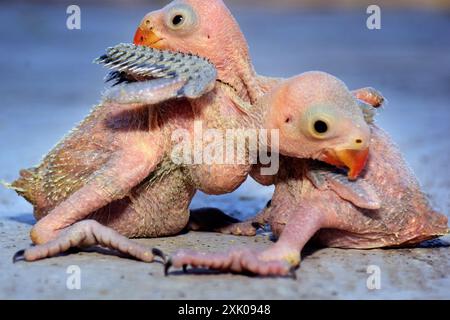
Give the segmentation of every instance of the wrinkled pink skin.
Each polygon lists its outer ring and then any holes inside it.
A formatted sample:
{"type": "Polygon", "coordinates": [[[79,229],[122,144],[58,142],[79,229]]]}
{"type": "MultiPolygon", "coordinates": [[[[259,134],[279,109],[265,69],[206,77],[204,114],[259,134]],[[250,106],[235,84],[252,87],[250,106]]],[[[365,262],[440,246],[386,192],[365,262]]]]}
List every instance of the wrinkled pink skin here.
{"type": "Polygon", "coordinates": [[[305,175],[311,164],[310,161],[283,157],[280,173],[273,179],[276,187],[270,206],[252,220],[241,224],[240,229],[252,234],[255,229],[250,223],[264,224],[269,223],[278,241],[266,250],[259,252],[246,248],[238,248],[226,253],[208,254],[181,250],[170,259],[175,268],[188,265],[228,271],[241,272],[246,271],[261,275],[288,275],[300,262],[300,253],[306,243],[313,238],[325,246],[331,247],[364,249],[413,245],[448,233],[447,217],[432,210],[416,179],[404,161],[399,151],[387,134],[373,124],[370,159],[361,179],[373,186],[383,205],[377,210],[369,210],[361,209],[341,198],[332,190],[318,190],[305,175]]]}

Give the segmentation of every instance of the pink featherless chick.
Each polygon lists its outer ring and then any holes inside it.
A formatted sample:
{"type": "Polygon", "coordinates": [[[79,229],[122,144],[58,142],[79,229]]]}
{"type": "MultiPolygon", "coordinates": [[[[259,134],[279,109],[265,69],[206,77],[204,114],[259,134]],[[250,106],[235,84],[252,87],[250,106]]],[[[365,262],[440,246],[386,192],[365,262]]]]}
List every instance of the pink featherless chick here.
{"type": "MultiPolygon", "coordinates": [[[[226,253],[205,253],[182,250],[173,255],[167,265],[167,269],[171,266],[180,267],[188,265],[235,272],[250,272],[261,275],[288,275],[299,265],[301,251],[306,243],[313,238],[328,247],[368,249],[372,248],[408,246],[449,233],[447,217],[433,210],[414,175],[406,164],[398,148],[384,131],[372,123],[372,107],[355,98],[341,81],[325,73],[310,72],[283,82],[262,99],[262,103],[268,107],[265,116],[266,127],[280,130],[280,145],[284,148],[285,154],[289,154],[289,145],[293,154],[301,147],[305,159],[282,157],[278,174],[269,181],[275,184],[275,192],[269,206],[253,220],[244,223],[270,224],[273,234],[278,238],[277,242],[266,250],[258,251],[248,248],[235,248],[226,253]],[[349,180],[346,172],[318,161],[327,159],[330,153],[349,148],[353,144],[352,148],[356,150],[370,146],[370,159],[357,180],[349,180]]],[[[372,99],[376,96],[366,93],[361,96],[378,107],[380,99],[372,99]]]]}

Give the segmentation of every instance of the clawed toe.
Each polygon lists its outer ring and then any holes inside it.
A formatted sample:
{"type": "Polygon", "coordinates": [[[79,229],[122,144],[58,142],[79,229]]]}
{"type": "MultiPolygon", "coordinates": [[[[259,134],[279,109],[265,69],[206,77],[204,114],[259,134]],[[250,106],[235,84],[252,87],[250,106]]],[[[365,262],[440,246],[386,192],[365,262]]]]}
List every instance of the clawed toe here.
{"type": "Polygon", "coordinates": [[[166,264],[168,257],[167,255],[163,253],[160,249],[154,248],[152,250],[152,254],[155,256],[159,257],[163,259],[163,263],[166,264]]]}
{"type": "Polygon", "coordinates": [[[269,261],[261,259],[258,253],[246,250],[237,250],[222,254],[206,254],[182,250],[169,258],[165,265],[165,275],[168,276],[170,267],[182,267],[185,274],[189,265],[194,268],[205,268],[210,270],[214,270],[222,272],[228,272],[260,276],[281,277],[288,277],[296,280],[296,266],[290,266],[285,260],[275,260],[269,261]]]}
{"type": "Polygon", "coordinates": [[[24,257],[25,250],[23,249],[18,251],[14,254],[14,255],[12,259],[13,263],[15,263],[19,261],[25,261],[25,255],[24,257]]]}
{"type": "Polygon", "coordinates": [[[164,275],[167,276],[169,275],[169,270],[173,265],[172,260],[170,257],[166,260],[168,261],[165,261],[164,266],[164,275]]]}
{"type": "MultiPolygon", "coordinates": [[[[169,270],[173,265],[172,260],[170,258],[165,262],[164,267],[164,272],[165,276],[168,276],[169,274],[169,270]]],[[[188,265],[186,264],[185,263],[182,267],[183,273],[187,273],[188,271],[188,265]]]]}
{"type": "Polygon", "coordinates": [[[296,271],[298,268],[297,266],[292,266],[289,271],[288,277],[289,277],[294,280],[297,280],[297,276],[296,271]]]}

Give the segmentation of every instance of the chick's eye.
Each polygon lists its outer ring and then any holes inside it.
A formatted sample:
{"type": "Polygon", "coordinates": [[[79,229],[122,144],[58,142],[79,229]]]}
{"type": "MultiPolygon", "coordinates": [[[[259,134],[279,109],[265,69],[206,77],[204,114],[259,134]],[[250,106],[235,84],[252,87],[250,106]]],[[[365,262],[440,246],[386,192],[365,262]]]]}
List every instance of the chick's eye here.
{"type": "Polygon", "coordinates": [[[328,125],[325,121],[319,120],[318,120],[314,122],[314,129],[316,133],[320,134],[324,134],[328,132],[329,128],[328,129],[328,125]]]}
{"type": "Polygon", "coordinates": [[[175,15],[172,19],[172,23],[174,26],[178,26],[182,24],[185,20],[184,16],[180,14],[175,15]]]}
{"type": "Polygon", "coordinates": [[[316,105],[310,106],[302,116],[301,129],[305,134],[314,139],[324,140],[325,139],[331,139],[335,137],[339,130],[340,125],[337,121],[340,116],[338,111],[336,107],[323,104],[316,105]]]}
{"type": "Polygon", "coordinates": [[[174,31],[186,32],[192,30],[196,26],[198,21],[197,16],[194,10],[189,6],[185,4],[178,4],[168,8],[165,14],[165,23],[168,28],[174,31]]]}

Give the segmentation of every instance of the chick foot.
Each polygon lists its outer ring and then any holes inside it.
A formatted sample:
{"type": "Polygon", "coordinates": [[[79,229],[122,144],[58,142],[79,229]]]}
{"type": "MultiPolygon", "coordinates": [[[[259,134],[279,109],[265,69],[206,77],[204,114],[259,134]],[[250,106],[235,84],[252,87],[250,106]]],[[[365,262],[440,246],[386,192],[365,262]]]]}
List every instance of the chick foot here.
{"type": "Polygon", "coordinates": [[[30,261],[35,261],[56,256],[66,252],[71,248],[80,247],[88,247],[97,245],[120,252],[143,262],[152,262],[157,255],[165,261],[165,256],[159,249],[153,248],[148,248],[125,237],[114,230],[104,226],[93,220],[86,220],[77,223],[61,231],[56,238],[45,243],[34,246],[27,249],[18,251],[13,258],[13,263],[21,260],[30,261]]]}
{"type": "Polygon", "coordinates": [[[223,272],[244,273],[248,273],[261,276],[273,276],[290,277],[295,278],[295,273],[298,263],[291,264],[286,257],[282,257],[279,252],[274,251],[270,249],[260,252],[253,250],[242,248],[240,249],[234,249],[226,253],[210,253],[198,252],[187,250],[182,250],[177,252],[168,259],[165,266],[165,272],[167,276],[171,267],[180,268],[186,271],[188,266],[195,268],[204,268],[223,272]]]}

